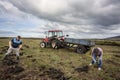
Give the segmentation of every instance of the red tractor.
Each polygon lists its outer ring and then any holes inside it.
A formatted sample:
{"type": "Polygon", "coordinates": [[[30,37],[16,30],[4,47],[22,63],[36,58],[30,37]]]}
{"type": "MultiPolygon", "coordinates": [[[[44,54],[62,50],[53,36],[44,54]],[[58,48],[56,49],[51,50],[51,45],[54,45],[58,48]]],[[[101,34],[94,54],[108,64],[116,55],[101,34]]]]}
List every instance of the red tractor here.
{"type": "MultiPolygon", "coordinates": [[[[48,46],[52,47],[53,49],[57,49],[62,47],[67,48],[74,48],[77,53],[85,53],[89,50],[91,49],[89,48],[95,45],[95,42],[92,41],[87,39],[79,39],[69,38],[65,38],[63,35],[63,34],[62,30],[50,30],[46,32],[46,38],[44,38],[40,44],[41,48],[44,48],[48,46]]],[[[70,36],[68,35],[66,35],[66,37],[70,36]]]]}
{"type": "Polygon", "coordinates": [[[46,33],[46,38],[44,38],[40,44],[41,49],[42,48],[46,48],[45,47],[49,46],[55,49],[60,48],[58,47],[62,47],[61,43],[65,41],[64,40],[63,31],[61,30],[50,30],[44,33],[46,33]]]}

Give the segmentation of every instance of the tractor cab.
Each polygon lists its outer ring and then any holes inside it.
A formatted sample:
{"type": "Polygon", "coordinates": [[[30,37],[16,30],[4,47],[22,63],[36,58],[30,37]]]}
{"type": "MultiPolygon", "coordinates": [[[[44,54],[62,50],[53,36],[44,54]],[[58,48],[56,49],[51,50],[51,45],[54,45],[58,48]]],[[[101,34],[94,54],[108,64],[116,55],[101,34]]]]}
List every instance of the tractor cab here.
{"type": "Polygon", "coordinates": [[[63,40],[64,39],[63,32],[62,30],[50,30],[44,33],[46,33],[46,38],[44,39],[45,41],[44,42],[52,43],[51,42],[51,41],[56,39],[63,40]]]}
{"type": "Polygon", "coordinates": [[[62,37],[63,36],[63,32],[60,30],[50,30],[46,32],[46,35],[48,38],[53,37],[62,37]]]}

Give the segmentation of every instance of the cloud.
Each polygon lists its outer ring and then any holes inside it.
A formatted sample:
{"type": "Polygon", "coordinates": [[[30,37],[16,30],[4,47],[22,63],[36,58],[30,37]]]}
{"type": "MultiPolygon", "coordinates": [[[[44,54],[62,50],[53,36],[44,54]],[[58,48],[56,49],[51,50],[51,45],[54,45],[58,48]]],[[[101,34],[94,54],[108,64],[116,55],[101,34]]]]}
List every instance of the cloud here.
{"type": "MultiPolygon", "coordinates": [[[[31,28],[26,31],[31,32],[37,33],[39,32],[38,28],[41,31],[43,31],[51,29],[62,29],[66,34],[68,33],[72,35],[73,36],[73,38],[75,33],[76,37],[81,37],[82,36],[87,38],[91,36],[88,35],[90,35],[93,37],[107,37],[107,34],[108,36],[119,35],[120,33],[120,28],[119,30],[120,22],[120,0],[1,0],[0,3],[0,13],[1,15],[5,14],[10,17],[11,16],[18,19],[20,18],[23,20],[32,20],[31,23],[36,24],[36,29],[32,30],[32,28],[31,28]],[[37,23],[34,21],[38,21],[37,23]],[[31,19],[35,18],[34,20],[31,19]],[[80,35],[81,33],[82,35],[80,35]],[[108,35],[109,33],[110,35],[108,35]],[[15,16],[17,17],[14,17],[15,16]],[[40,20],[42,21],[39,21],[40,20]]],[[[11,24],[11,22],[8,22],[8,24],[11,24]]],[[[5,18],[5,15],[4,16],[5,18]]]]}
{"type": "Polygon", "coordinates": [[[17,19],[22,18],[26,18],[26,17],[25,13],[21,11],[15,6],[9,2],[5,1],[6,0],[1,0],[0,3],[0,14],[3,16],[0,16],[0,17],[4,18],[9,17],[9,19],[13,19],[11,18],[16,19],[19,18],[17,19]],[[17,17],[18,16],[20,17],[17,17]]]}
{"type": "Polygon", "coordinates": [[[9,36],[14,37],[12,36],[16,36],[18,35],[14,32],[7,30],[0,30],[0,37],[11,37],[9,36]]]}
{"type": "Polygon", "coordinates": [[[10,31],[8,31],[0,30],[0,34],[16,34],[14,32],[10,31]]]}
{"type": "Polygon", "coordinates": [[[98,25],[107,26],[111,25],[118,24],[120,19],[120,14],[119,8],[120,10],[120,6],[118,3],[116,6],[116,3],[119,2],[120,2],[119,0],[114,0],[117,2],[115,3],[112,3],[112,0],[103,1],[99,0],[81,0],[51,0],[53,1],[45,0],[35,0],[37,1],[31,0],[24,0],[26,1],[20,0],[19,1],[13,0],[6,0],[8,1],[12,3],[12,4],[20,10],[24,12],[28,13],[41,18],[50,20],[51,21],[55,21],[67,23],[76,24],[94,24],[98,25]],[[27,5],[27,7],[23,6],[26,5],[27,5]]]}

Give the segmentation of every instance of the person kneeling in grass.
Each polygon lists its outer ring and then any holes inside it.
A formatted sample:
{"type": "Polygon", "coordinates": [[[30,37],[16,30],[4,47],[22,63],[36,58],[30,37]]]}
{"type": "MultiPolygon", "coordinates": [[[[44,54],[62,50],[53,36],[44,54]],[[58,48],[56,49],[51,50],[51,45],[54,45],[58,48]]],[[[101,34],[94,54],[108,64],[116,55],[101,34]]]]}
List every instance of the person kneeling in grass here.
{"type": "Polygon", "coordinates": [[[101,70],[102,66],[102,60],[103,50],[101,48],[97,47],[92,49],[92,54],[91,52],[92,56],[92,62],[88,65],[92,66],[91,65],[97,62],[97,59],[96,59],[98,56],[98,70],[101,70]]]}

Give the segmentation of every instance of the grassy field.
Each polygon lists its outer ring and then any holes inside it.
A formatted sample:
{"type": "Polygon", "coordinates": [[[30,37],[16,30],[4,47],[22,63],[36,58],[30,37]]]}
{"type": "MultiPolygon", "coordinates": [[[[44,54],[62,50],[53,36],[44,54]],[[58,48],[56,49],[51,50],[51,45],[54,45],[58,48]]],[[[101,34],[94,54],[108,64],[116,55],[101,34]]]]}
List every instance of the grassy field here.
{"type": "MultiPolygon", "coordinates": [[[[9,39],[0,39],[0,80],[120,80],[120,46],[119,46],[120,41],[115,42],[111,43],[114,44],[115,43],[115,45],[108,44],[110,45],[105,44],[105,45],[100,41],[96,41],[97,45],[95,46],[98,46],[102,48],[104,52],[103,59],[103,66],[101,71],[98,71],[97,66],[98,65],[89,66],[90,61],[91,63],[91,58],[90,51],[89,51],[85,54],[78,54],[73,51],[75,50],[70,49],[66,49],[62,48],[62,49],[55,50],[51,48],[46,48],[42,49],[39,45],[40,41],[39,39],[23,39],[23,48],[21,51],[20,62],[16,64],[9,64],[9,65],[2,60],[7,48],[9,39]],[[118,45],[116,45],[117,43],[118,45]],[[16,69],[17,68],[19,69],[16,69]]],[[[11,59],[16,60],[16,58],[14,55],[9,57],[11,57],[11,59]]]]}

